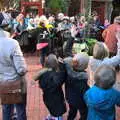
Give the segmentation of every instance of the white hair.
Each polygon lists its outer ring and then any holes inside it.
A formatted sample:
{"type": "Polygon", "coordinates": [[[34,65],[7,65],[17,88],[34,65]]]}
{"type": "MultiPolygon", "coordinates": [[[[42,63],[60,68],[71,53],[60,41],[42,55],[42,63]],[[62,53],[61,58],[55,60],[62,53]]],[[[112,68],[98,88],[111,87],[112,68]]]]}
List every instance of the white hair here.
{"type": "Polygon", "coordinates": [[[84,70],[88,67],[89,57],[87,54],[83,53],[78,53],[80,54],[76,54],[73,58],[73,60],[77,60],[78,62],[78,66],[79,70],[84,70]]]}
{"type": "Polygon", "coordinates": [[[44,15],[40,16],[40,20],[39,18],[40,22],[47,24],[48,24],[48,20],[46,16],[44,15]]]}
{"type": "Polygon", "coordinates": [[[64,14],[63,13],[59,13],[58,15],[58,19],[63,20],[64,16],[64,14]]]}

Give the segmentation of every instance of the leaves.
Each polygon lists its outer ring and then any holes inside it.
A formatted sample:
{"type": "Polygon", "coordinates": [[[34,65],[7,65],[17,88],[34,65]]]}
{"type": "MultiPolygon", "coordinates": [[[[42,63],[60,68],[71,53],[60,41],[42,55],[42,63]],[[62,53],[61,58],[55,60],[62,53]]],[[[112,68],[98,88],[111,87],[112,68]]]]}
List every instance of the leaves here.
{"type": "Polygon", "coordinates": [[[20,4],[19,5],[20,1],[21,0],[0,0],[0,8],[4,9],[5,8],[12,8],[17,9],[18,8],[20,4]]]}
{"type": "Polygon", "coordinates": [[[50,11],[51,12],[55,14],[61,12],[65,12],[66,11],[65,7],[66,9],[66,4],[65,0],[46,0],[46,5],[48,9],[49,7],[50,11]]]}

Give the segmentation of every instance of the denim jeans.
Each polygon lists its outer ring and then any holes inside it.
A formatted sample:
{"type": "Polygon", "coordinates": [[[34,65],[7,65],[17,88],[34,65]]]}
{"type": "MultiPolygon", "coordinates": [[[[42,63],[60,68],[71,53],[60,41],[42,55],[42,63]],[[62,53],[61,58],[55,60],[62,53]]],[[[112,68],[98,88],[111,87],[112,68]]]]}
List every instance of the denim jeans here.
{"type": "Polygon", "coordinates": [[[17,118],[17,120],[27,120],[26,111],[26,104],[6,104],[2,105],[2,110],[3,120],[11,120],[11,114],[13,113],[14,107],[16,108],[17,118]]]}
{"type": "Polygon", "coordinates": [[[45,58],[48,54],[48,47],[46,47],[42,49],[40,55],[40,62],[42,65],[43,67],[45,63],[45,58]]]}

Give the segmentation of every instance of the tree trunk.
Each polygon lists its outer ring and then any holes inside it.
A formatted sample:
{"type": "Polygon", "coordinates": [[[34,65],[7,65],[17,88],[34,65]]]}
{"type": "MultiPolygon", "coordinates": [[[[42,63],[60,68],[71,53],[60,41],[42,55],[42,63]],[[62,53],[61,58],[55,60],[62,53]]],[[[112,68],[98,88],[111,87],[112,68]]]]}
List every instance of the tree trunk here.
{"type": "Polygon", "coordinates": [[[20,3],[20,0],[0,0],[0,7],[1,9],[5,9],[5,8],[9,9],[10,7],[15,9],[19,7],[20,3]]]}

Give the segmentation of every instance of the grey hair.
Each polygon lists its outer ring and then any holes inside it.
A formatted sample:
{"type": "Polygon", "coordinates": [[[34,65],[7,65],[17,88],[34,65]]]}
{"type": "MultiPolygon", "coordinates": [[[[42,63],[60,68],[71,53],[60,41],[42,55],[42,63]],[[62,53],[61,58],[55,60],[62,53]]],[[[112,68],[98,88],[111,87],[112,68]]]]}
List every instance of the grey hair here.
{"type": "Polygon", "coordinates": [[[115,84],[116,80],[116,74],[115,70],[112,66],[104,65],[100,65],[102,66],[98,67],[94,75],[95,84],[99,87],[105,89],[109,89],[110,88],[115,84]]]}
{"type": "Polygon", "coordinates": [[[80,54],[76,54],[73,58],[74,61],[74,59],[77,60],[78,64],[78,69],[80,70],[84,70],[88,67],[89,57],[87,54],[83,53],[78,53],[80,54]]]}
{"type": "Polygon", "coordinates": [[[58,65],[58,60],[56,56],[57,55],[51,54],[49,55],[48,56],[45,61],[45,67],[52,68],[53,69],[57,69],[58,65]]]}
{"type": "Polygon", "coordinates": [[[120,16],[118,16],[114,18],[114,23],[116,23],[120,24],[120,16]]]}
{"type": "Polygon", "coordinates": [[[93,57],[96,59],[103,59],[109,56],[109,50],[106,45],[102,42],[96,42],[95,46],[94,44],[93,53],[93,57]]]}

